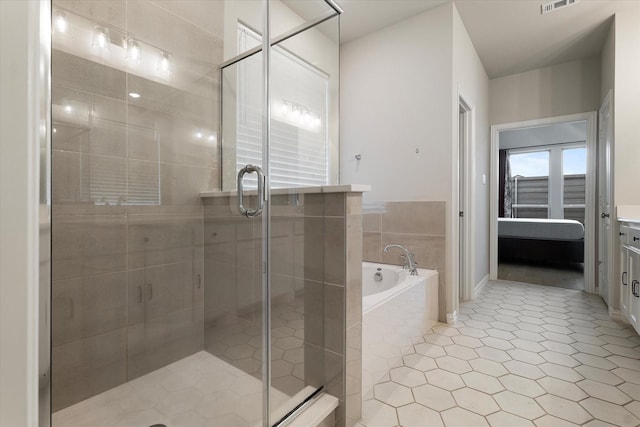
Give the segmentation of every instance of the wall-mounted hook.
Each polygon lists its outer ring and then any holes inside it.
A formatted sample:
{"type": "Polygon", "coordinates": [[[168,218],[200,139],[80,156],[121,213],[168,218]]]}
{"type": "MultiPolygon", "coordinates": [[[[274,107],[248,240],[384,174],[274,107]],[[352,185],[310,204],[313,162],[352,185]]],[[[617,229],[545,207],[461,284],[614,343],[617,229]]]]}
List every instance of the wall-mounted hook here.
{"type": "Polygon", "coordinates": [[[362,159],[362,155],[360,154],[356,154],[355,157],[355,159],[359,161],[360,160],[362,159]]]}

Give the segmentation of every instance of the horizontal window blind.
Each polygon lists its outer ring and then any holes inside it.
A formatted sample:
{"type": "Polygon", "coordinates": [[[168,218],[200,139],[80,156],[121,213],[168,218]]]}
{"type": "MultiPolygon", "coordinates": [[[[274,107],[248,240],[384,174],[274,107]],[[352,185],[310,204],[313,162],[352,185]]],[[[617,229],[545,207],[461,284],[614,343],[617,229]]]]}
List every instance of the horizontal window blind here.
{"type": "MultiPolygon", "coordinates": [[[[271,64],[271,151],[270,180],[271,188],[289,188],[293,187],[323,185],[328,183],[328,141],[326,124],[328,100],[328,76],[284,49],[276,46],[272,51],[271,64]]],[[[238,67],[237,91],[238,95],[237,110],[236,166],[238,171],[247,164],[262,165],[262,62],[260,56],[255,55],[241,62],[238,67]]],[[[261,36],[240,23],[238,29],[239,51],[244,51],[260,42],[261,36]]],[[[256,175],[252,174],[245,177],[245,188],[256,188],[256,175]]]]}

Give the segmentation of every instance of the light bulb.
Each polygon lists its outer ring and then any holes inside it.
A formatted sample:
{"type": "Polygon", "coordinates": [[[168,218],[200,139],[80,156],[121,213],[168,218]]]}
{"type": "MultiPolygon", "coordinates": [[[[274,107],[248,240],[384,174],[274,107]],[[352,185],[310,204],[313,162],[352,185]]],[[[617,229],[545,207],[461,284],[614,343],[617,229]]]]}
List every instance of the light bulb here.
{"type": "Polygon", "coordinates": [[[197,132],[195,136],[197,137],[195,138],[201,139],[203,136],[202,132],[197,132]]]}
{"type": "Polygon", "coordinates": [[[110,39],[109,30],[105,27],[97,26],[94,30],[93,40],[92,45],[94,47],[108,52],[110,49],[110,39]]]}
{"type": "Polygon", "coordinates": [[[126,58],[130,63],[137,64],[141,63],[141,50],[139,44],[136,40],[128,39],[127,42],[127,54],[126,58]]]}
{"type": "Polygon", "coordinates": [[[315,128],[319,128],[321,124],[321,120],[319,116],[315,116],[313,120],[313,125],[315,128]]]}
{"type": "Polygon", "coordinates": [[[209,141],[211,142],[215,141],[215,137],[214,135],[210,135],[208,138],[209,141]]]}
{"type": "Polygon", "coordinates": [[[285,101],[284,100],[280,108],[282,113],[285,114],[287,114],[289,111],[289,106],[287,102],[285,101]]]}
{"type": "Polygon", "coordinates": [[[132,98],[137,99],[141,97],[142,96],[138,93],[134,92],[130,92],[129,95],[132,98]]]}
{"type": "Polygon", "coordinates": [[[72,111],[72,106],[68,104],[64,107],[65,111],[66,112],[70,114],[72,111]]]}
{"type": "Polygon", "coordinates": [[[171,63],[171,56],[168,52],[162,51],[160,55],[160,59],[158,64],[157,71],[163,74],[167,75],[171,74],[172,70],[171,63]]]}
{"type": "Polygon", "coordinates": [[[54,14],[53,21],[53,25],[56,32],[60,33],[64,33],[67,31],[68,27],[68,21],[66,15],[63,11],[58,10],[54,14]]]}

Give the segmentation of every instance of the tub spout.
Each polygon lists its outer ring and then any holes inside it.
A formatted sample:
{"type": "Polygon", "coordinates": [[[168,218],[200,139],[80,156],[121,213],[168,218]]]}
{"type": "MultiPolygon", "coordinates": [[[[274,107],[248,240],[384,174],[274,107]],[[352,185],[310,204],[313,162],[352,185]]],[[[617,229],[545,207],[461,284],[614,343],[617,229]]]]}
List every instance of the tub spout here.
{"type": "Polygon", "coordinates": [[[408,268],[410,275],[414,276],[418,275],[417,270],[417,264],[415,261],[413,253],[403,246],[398,244],[388,244],[384,249],[385,254],[391,248],[397,248],[401,249],[404,253],[405,263],[404,267],[408,268]]]}

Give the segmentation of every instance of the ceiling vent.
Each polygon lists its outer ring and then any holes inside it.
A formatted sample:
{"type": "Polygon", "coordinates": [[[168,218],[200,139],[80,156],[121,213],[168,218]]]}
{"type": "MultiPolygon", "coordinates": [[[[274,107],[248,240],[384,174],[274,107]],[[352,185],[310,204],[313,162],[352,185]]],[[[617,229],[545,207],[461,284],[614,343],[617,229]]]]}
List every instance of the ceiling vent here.
{"type": "Polygon", "coordinates": [[[544,4],[541,5],[541,14],[546,14],[561,8],[572,5],[578,2],[580,0],[557,0],[559,1],[554,1],[544,4]]]}

